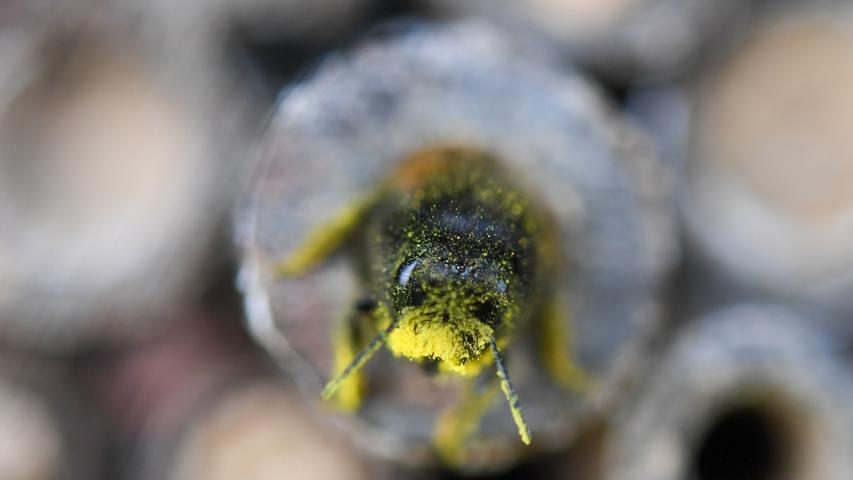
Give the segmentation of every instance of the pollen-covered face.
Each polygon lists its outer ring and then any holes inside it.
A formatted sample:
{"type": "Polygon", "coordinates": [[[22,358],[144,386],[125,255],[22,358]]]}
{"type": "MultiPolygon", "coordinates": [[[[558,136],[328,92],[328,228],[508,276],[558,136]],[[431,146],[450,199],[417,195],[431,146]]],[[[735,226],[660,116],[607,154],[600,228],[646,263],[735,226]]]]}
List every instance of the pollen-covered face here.
{"type": "MultiPolygon", "coordinates": [[[[388,337],[388,346],[395,354],[414,359],[438,359],[440,368],[461,374],[475,374],[485,362],[478,361],[489,348],[489,342],[495,339],[495,331],[508,321],[513,313],[506,282],[500,271],[488,262],[469,262],[463,265],[455,265],[441,260],[413,259],[402,263],[397,274],[397,282],[392,296],[398,325],[388,337]]],[[[483,360],[491,358],[487,354],[483,360]]]]}
{"type": "Polygon", "coordinates": [[[492,364],[523,442],[529,443],[530,435],[501,354],[512,342],[516,328],[528,322],[539,307],[552,266],[557,265],[556,243],[549,219],[512,181],[513,174],[502,169],[498,161],[487,153],[463,148],[445,147],[416,154],[407,160],[364,205],[341,216],[340,222],[328,226],[326,235],[313,242],[310,252],[284,264],[287,272],[337,245],[341,231],[358,231],[348,246],[357,255],[352,258],[366,285],[366,297],[345,327],[341,349],[336,351],[336,362],[342,370],[326,384],[321,395],[328,400],[350,379],[341,398],[360,398],[360,385],[354,381],[367,361],[384,345],[393,353],[422,363],[433,362],[439,371],[473,377],[492,364]],[[372,339],[365,343],[365,331],[376,330],[372,339]]]}

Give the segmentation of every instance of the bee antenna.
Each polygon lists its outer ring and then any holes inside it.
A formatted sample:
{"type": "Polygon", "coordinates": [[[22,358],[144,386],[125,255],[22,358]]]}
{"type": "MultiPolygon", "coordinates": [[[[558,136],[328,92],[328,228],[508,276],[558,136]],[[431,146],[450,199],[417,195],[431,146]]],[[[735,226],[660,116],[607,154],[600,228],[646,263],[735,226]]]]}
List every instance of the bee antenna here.
{"type": "Polygon", "coordinates": [[[340,387],[343,381],[347,379],[351,374],[360,370],[363,366],[385,342],[388,336],[399,324],[399,320],[395,320],[382,332],[377,335],[370,343],[367,347],[362,350],[342,372],[328,382],[321,393],[321,397],[326,400],[332,397],[340,387]]]}
{"type": "Polygon", "coordinates": [[[531,437],[529,429],[523,416],[518,396],[510,380],[501,355],[494,338],[490,340],[491,351],[496,365],[497,374],[500,379],[502,389],[508,402],[512,416],[518,429],[519,434],[523,443],[529,445],[531,441],[531,437]]]}

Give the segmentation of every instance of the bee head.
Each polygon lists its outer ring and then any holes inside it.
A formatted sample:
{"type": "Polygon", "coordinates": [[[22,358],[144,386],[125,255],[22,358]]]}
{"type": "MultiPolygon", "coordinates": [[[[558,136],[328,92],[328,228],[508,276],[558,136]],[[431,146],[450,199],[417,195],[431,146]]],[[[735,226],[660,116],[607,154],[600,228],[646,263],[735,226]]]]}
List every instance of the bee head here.
{"type": "Polygon", "coordinates": [[[389,336],[388,345],[396,354],[415,359],[438,359],[448,370],[460,373],[471,373],[469,364],[479,358],[495,337],[495,333],[512,313],[512,302],[509,294],[506,275],[499,266],[483,258],[461,262],[455,262],[440,258],[414,258],[404,261],[399,267],[391,295],[398,326],[389,336]]]}
{"type": "Polygon", "coordinates": [[[349,375],[358,370],[384,343],[395,354],[414,359],[437,359],[441,369],[463,375],[477,375],[488,360],[493,362],[522,441],[526,444],[530,444],[530,432],[521,412],[518,396],[509,378],[496,338],[496,331],[511,322],[518,309],[510,292],[507,271],[501,268],[507,262],[493,263],[485,256],[473,261],[455,262],[439,257],[413,257],[399,264],[391,291],[391,313],[390,323],[353,360],[340,374],[328,382],[322,393],[324,398],[330,398],[349,375]],[[483,355],[490,350],[491,356],[483,355]]]}

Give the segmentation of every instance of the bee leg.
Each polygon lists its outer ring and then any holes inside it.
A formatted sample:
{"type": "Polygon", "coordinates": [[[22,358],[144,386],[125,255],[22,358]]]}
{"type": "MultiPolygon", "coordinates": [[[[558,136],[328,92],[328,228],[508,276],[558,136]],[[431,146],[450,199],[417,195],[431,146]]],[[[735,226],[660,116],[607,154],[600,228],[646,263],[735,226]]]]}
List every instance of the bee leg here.
{"type": "Polygon", "coordinates": [[[345,242],[350,236],[363,222],[365,216],[377,202],[378,195],[370,195],[369,197],[347,206],[338,212],[331,220],[312,231],[299,247],[285,257],[275,265],[275,275],[279,277],[289,277],[301,275],[310,270],[327,258],[345,242]]]}
{"type": "Polygon", "coordinates": [[[492,406],[494,397],[500,389],[500,382],[496,380],[490,380],[485,386],[477,385],[476,378],[472,378],[466,385],[464,394],[460,403],[445,410],[438,419],[435,429],[434,445],[443,462],[450,466],[459,466],[465,462],[464,447],[468,440],[479,428],[483,415],[492,406]]]}
{"type": "MultiPolygon", "coordinates": [[[[332,341],[334,354],[333,371],[339,372],[346,368],[366,345],[370,338],[372,314],[375,308],[375,303],[371,300],[364,300],[358,302],[347,318],[337,324],[332,333],[332,341]]],[[[366,379],[363,372],[358,371],[353,373],[343,381],[333,399],[333,403],[339,410],[350,413],[355,412],[361,405],[366,387],[366,379]]]]}
{"type": "Polygon", "coordinates": [[[576,363],[572,358],[570,351],[571,339],[571,332],[563,313],[565,309],[560,309],[557,299],[552,299],[545,308],[540,318],[539,333],[539,349],[541,362],[555,383],[563,388],[575,392],[583,392],[589,385],[589,379],[584,371],[576,363]]]}

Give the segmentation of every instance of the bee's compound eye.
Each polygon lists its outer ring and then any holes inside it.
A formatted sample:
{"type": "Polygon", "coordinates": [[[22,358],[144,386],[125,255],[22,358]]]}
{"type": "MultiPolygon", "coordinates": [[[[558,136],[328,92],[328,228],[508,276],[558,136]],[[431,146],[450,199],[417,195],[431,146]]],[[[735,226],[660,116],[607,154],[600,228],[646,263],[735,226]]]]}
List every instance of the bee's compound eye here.
{"type": "Polygon", "coordinates": [[[415,273],[421,262],[420,259],[413,259],[402,263],[398,270],[396,277],[397,287],[395,295],[395,305],[398,310],[408,306],[420,306],[424,301],[426,296],[420,281],[416,278],[415,273]]]}
{"type": "Polygon", "coordinates": [[[418,285],[413,285],[408,290],[408,300],[407,304],[410,306],[419,306],[423,304],[425,299],[426,295],[422,288],[418,285]]]}

